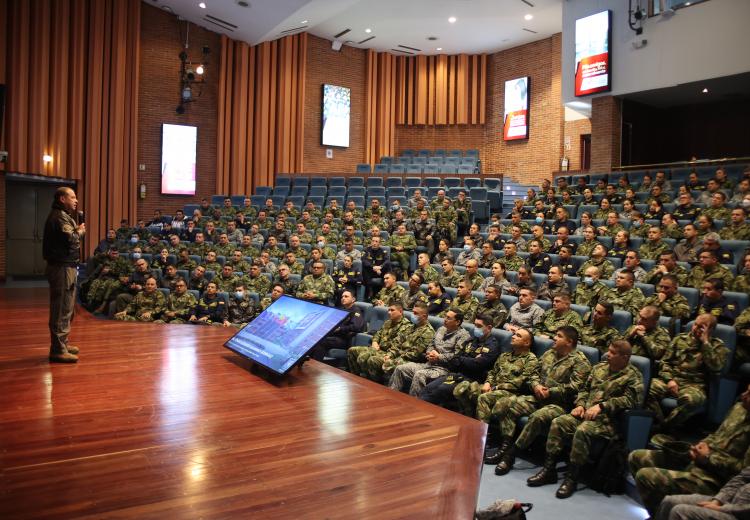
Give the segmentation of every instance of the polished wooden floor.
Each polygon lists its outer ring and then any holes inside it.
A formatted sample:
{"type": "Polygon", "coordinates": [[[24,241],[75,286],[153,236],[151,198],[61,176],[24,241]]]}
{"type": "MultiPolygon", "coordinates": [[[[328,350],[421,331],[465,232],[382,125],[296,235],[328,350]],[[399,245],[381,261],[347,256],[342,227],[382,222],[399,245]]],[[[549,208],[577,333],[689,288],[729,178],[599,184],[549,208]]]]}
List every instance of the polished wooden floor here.
{"type": "Polygon", "coordinates": [[[51,365],[47,362],[48,344],[46,289],[4,289],[0,289],[1,335],[0,372],[0,518],[348,518],[471,518],[476,501],[486,426],[313,361],[286,378],[273,380],[221,345],[232,333],[222,328],[124,323],[98,319],[79,309],[70,342],[82,348],[78,365],[51,365]]]}

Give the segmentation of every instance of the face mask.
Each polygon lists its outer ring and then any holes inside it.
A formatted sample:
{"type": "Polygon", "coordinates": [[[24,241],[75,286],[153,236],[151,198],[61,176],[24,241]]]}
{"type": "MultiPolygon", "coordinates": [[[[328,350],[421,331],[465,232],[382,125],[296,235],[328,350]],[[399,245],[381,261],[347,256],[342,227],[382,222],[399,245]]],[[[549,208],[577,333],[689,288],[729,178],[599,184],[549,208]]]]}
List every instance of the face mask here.
{"type": "Polygon", "coordinates": [[[324,242],[320,241],[316,243],[319,248],[323,248],[325,244],[324,242]]]}
{"type": "Polygon", "coordinates": [[[484,337],[484,332],[482,328],[479,328],[475,327],[474,330],[474,335],[476,338],[480,338],[484,337]]]}
{"type": "Polygon", "coordinates": [[[591,277],[585,277],[584,280],[584,284],[585,282],[586,286],[590,287],[594,285],[594,279],[591,277]]]}
{"type": "Polygon", "coordinates": [[[742,207],[745,208],[750,208],[750,200],[745,199],[745,200],[742,201],[742,207]]]}
{"type": "Polygon", "coordinates": [[[471,246],[467,245],[464,245],[463,248],[464,251],[467,252],[471,252],[472,249],[471,246]]]}
{"type": "Polygon", "coordinates": [[[637,228],[641,227],[641,222],[639,221],[633,221],[632,224],[633,227],[637,228]]]}
{"type": "Polygon", "coordinates": [[[240,291],[236,291],[234,294],[235,298],[238,300],[242,300],[244,297],[244,292],[240,291]]]}
{"type": "Polygon", "coordinates": [[[131,255],[133,259],[137,260],[141,258],[141,253],[137,252],[135,252],[131,255]]]}
{"type": "Polygon", "coordinates": [[[539,224],[543,223],[544,221],[544,219],[540,217],[536,217],[535,220],[536,223],[539,224]]]}
{"type": "Polygon", "coordinates": [[[400,207],[396,205],[392,205],[391,208],[391,210],[395,212],[396,211],[399,209],[400,209],[400,207]]]}
{"type": "Polygon", "coordinates": [[[134,244],[138,242],[138,237],[131,237],[130,242],[134,244]]]}

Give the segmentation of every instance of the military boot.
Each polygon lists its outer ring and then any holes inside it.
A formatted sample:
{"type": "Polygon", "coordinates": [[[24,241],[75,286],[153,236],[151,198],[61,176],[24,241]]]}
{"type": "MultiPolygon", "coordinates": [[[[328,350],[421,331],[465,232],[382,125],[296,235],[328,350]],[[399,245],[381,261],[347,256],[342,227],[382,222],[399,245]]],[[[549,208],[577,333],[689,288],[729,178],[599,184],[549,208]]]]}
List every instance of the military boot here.
{"type": "Polygon", "coordinates": [[[515,460],[515,445],[512,445],[504,452],[500,461],[497,465],[495,469],[495,475],[505,475],[513,468],[515,460]]]}
{"type": "Polygon", "coordinates": [[[556,498],[564,499],[572,496],[577,489],[577,485],[579,473],[579,469],[576,465],[570,464],[565,478],[556,493],[556,498]]]}
{"type": "Polygon", "coordinates": [[[495,453],[491,455],[486,455],[484,458],[484,464],[498,464],[502,458],[504,453],[512,446],[512,439],[508,437],[503,437],[499,447],[495,453]]]}
{"type": "Polygon", "coordinates": [[[556,457],[554,457],[547,455],[542,468],[538,473],[527,479],[527,485],[530,487],[537,487],[549,484],[557,483],[558,477],[556,467],[556,457]]]}
{"type": "Polygon", "coordinates": [[[75,355],[68,352],[61,353],[49,354],[49,362],[54,363],[77,363],[78,357],[75,355]]]}

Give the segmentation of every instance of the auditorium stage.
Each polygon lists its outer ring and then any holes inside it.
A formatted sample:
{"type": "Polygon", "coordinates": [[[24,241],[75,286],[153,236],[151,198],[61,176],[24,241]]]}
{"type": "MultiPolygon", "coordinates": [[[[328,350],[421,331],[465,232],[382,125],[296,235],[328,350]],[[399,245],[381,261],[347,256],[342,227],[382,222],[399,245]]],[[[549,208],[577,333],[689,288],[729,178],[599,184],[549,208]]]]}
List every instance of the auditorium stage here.
{"type": "Polygon", "coordinates": [[[100,320],[79,309],[73,326],[72,343],[82,348],[78,366],[48,364],[47,290],[1,288],[0,293],[3,345],[0,351],[0,518],[343,518],[434,518],[457,519],[472,518],[478,491],[485,425],[313,361],[283,379],[269,378],[221,345],[232,333],[231,329],[182,325],[135,324],[100,320]]]}

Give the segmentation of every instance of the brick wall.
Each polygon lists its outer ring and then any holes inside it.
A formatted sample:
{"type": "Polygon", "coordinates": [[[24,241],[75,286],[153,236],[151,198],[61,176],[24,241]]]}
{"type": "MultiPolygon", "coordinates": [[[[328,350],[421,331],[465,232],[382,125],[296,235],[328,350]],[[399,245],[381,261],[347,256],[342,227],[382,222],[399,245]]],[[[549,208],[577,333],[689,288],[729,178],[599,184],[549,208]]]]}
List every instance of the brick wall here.
{"type": "Polygon", "coordinates": [[[562,153],[564,114],[561,98],[561,45],[562,37],[559,33],[549,38],[491,55],[488,67],[488,109],[483,158],[483,172],[502,172],[512,179],[536,183],[542,179],[551,176],[551,172],[558,169],[562,153]],[[522,76],[530,76],[529,140],[503,142],[504,82],[522,76]]]}
{"type": "Polygon", "coordinates": [[[304,154],[303,167],[305,172],[354,172],[357,164],[364,162],[365,145],[366,93],[367,60],[365,51],[345,46],[338,52],[331,50],[331,41],[308,34],[308,43],[305,86],[304,154]],[[321,145],[322,107],[322,86],[325,83],[351,88],[350,137],[350,146],[346,148],[332,147],[333,159],[326,159],[326,147],[321,145]]]}
{"type": "Polygon", "coordinates": [[[591,132],[592,136],[591,151],[591,171],[609,171],[612,167],[620,165],[621,110],[621,102],[612,96],[603,96],[592,99],[591,132]]]}
{"type": "Polygon", "coordinates": [[[189,203],[199,201],[201,197],[214,194],[216,182],[216,137],[217,125],[219,65],[221,47],[219,35],[190,23],[188,57],[197,61],[201,55],[201,48],[205,45],[211,49],[201,94],[195,102],[187,104],[184,115],[177,115],[175,110],[180,100],[180,61],[178,56],[182,50],[180,39],[180,27],[184,43],[185,22],[178,22],[177,18],[143,2],[141,12],[141,41],[139,93],[138,163],[145,165],[145,171],[138,172],[138,183],[145,182],[147,186],[147,196],[138,202],[138,217],[150,219],[155,209],[160,209],[169,214],[189,203]],[[196,171],[197,181],[196,197],[166,195],[160,195],[161,136],[161,123],[193,125],[198,126],[197,163],[196,171]]]}
{"type": "Polygon", "coordinates": [[[479,148],[484,173],[504,173],[511,178],[536,183],[558,169],[563,147],[564,112],[561,101],[561,33],[549,38],[490,55],[488,60],[487,112],[485,125],[435,126],[396,126],[396,150],[427,148],[462,149],[479,148]],[[506,142],[502,140],[503,127],[504,81],[530,75],[530,136],[528,140],[506,142]]]}
{"type": "Polygon", "coordinates": [[[566,121],[564,124],[564,140],[569,138],[570,148],[563,151],[569,160],[569,170],[581,170],[581,148],[580,135],[591,134],[591,123],[590,119],[586,118],[572,121],[566,121]]]}

